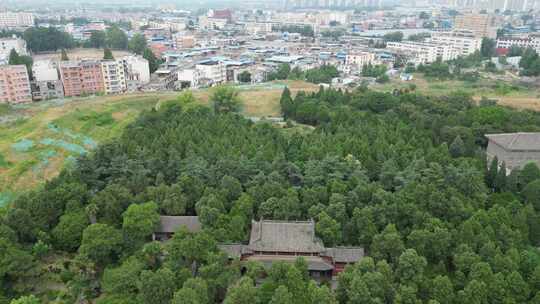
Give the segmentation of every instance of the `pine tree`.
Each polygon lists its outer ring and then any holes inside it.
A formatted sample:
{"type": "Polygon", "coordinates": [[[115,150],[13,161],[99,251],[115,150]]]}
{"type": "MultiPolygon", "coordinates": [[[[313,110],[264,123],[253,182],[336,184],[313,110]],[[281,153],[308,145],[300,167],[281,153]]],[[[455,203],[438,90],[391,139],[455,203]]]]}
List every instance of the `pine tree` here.
{"type": "Polygon", "coordinates": [[[10,52],[8,62],[9,65],[17,65],[21,64],[20,56],[19,55],[14,48],[10,52]]]}
{"type": "Polygon", "coordinates": [[[283,115],[285,119],[288,118],[291,113],[292,107],[292,102],[291,93],[288,87],[285,87],[283,91],[281,96],[280,103],[283,115]]]}
{"type": "Polygon", "coordinates": [[[153,52],[148,48],[147,47],[144,51],[143,56],[146,60],[148,60],[149,65],[150,73],[153,73],[158,69],[159,65],[159,61],[153,52]]]}

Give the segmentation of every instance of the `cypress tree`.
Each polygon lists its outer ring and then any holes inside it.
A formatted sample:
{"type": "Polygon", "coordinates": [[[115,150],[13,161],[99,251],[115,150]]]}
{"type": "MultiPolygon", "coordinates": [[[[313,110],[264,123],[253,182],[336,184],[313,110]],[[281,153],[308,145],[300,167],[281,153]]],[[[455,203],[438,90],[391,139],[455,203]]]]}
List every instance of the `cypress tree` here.
{"type": "Polygon", "coordinates": [[[503,192],[506,188],[507,179],[505,162],[503,162],[497,173],[495,177],[494,184],[494,190],[498,192],[503,192]]]}
{"type": "Polygon", "coordinates": [[[65,49],[62,49],[61,52],[61,61],[68,61],[69,59],[67,53],[65,49]]]}
{"type": "Polygon", "coordinates": [[[104,55],[103,59],[108,60],[114,60],[114,57],[111,50],[109,48],[105,48],[104,51],[104,55]]]}
{"type": "Polygon", "coordinates": [[[285,119],[289,117],[292,113],[291,114],[292,106],[292,102],[291,93],[287,86],[285,87],[283,91],[281,96],[280,103],[283,115],[285,119]]]}
{"type": "Polygon", "coordinates": [[[498,172],[498,158],[495,156],[492,160],[490,165],[486,173],[486,183],[489,188],[493,189],[494,187],[495,180],[498,172]]]}

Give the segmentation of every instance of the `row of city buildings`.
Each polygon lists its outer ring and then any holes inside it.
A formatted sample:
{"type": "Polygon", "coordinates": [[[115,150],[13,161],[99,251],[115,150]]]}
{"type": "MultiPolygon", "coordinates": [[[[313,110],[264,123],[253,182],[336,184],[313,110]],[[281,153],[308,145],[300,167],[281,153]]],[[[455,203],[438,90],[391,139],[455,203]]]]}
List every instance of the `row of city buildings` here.
{"type": "Polygon", "coordinates": [[[138,56],[127,56],[114,60],[91,60],[61,61],[43,60],[34,62],[32,69],[32,80],[25,65],[0,65],[0,103],[20,103],[66,97],[83,96],[89,94],[118,94],[135,91],[150,81],[149,65],[147,60],[138,56]]]}

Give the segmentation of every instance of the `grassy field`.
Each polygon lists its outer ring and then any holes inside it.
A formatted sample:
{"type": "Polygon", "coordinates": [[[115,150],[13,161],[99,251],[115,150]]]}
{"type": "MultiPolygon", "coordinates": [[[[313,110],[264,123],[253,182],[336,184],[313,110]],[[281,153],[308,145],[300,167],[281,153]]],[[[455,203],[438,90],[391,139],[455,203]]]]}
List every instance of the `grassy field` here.
{"type": "Polygon", "coordinates": [[[529,89],[522,86],[514,86],[504,82],[490,79],[481,79],[476,82],[467,82],[459,80],[449,80],[443,81],[426,79],[420,73],[415,73],[413,81],[402,81],[398,78],[393,78],[390,82],[383,84],[373,84],[370,88],[381,91],[391,91],[394,89],[408,88],[412,85],[416,86],[416,90],[422,94],[439,96],[446,95],[452,92],[459,91],[465,92],[471,94],[475,100],[479,100],[484,97],[496,100],[499,104],[520,109],[530,109],[540,111],[540,89],[529,89]]]}
{"type": "MultiPolygon", "coordinates": [[[[11,198],[13,193],[32,188],[57,175],[61,168],[74,161],[77,157],[90,151],[101,143],[119,135],[127,124],[133,121],[142,110],[152,108],[159,102],[176,98],[179,93],[149,93],[129,95],[81,98],[77,99],[66,99],[62,101],[50,101],[14,107],[0,106],[0,205],[11,198]]],[[[247,116],[280,116],[279,101],[283,87],[288,86],[294,94],[300,90],[316,90],[318,86],[296,81],[274,83],[262,86],[243,86],[237,87],[243,103],[243,113],[247,116]]],[[[212,90],[200,90],[193,93],[202,104],[208,104],[212,90]]]]}

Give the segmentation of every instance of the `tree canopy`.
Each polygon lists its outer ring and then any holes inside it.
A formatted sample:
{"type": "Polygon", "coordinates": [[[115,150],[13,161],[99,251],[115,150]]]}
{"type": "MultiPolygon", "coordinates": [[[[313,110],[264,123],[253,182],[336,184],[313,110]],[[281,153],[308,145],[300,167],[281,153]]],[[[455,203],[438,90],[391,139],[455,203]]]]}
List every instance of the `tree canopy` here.
{"type": "Polygon", "coordinates": [[[478,104],[462,92],[441,96],[425,96],[415,92],[395,96],[362,88],[352,91],[319,88],[317,92],[295,92],[285,89],[280,100],[284,117],[309,126],[278,128],[265,121],[255,123],[239,114],[236,101],[238,93],[229,87],[217,87],[210,98],[213,108],[195,104],[189,92],[142,113],[118,138],[104,143],[41,188],[21,194],[11,205],[0,212],[0,292],[8,300],[32,301],[31,293],[43,300],[72,303],[84,298],[99,303],[297,303],[301,304],[338,303],[517,303],[536,304],[540,296],[540,194],[540,169],[532,163],[506,176],[505,167],[485,161],[486,133],[540,131],[540,113],[529,111],[519,111],[484,102],[478,104]],[[270,268],[258,263],[230,260],[217,244],[247,242],[252,219],[315,220],[315,233],[328,246],[359,246],[365,248],[368,255],[336,276],[336,282],[314,283],[309,274],[307,261],[302,258],[290,263],[276,262],[270,268]],[[199,233],[180,228],[169,241],[161,243],[150,240],[160,215],[198,215],[203,228],[199,233]],[[40,292],[33,285],[56,275],[63,292],[40,292]]]}

